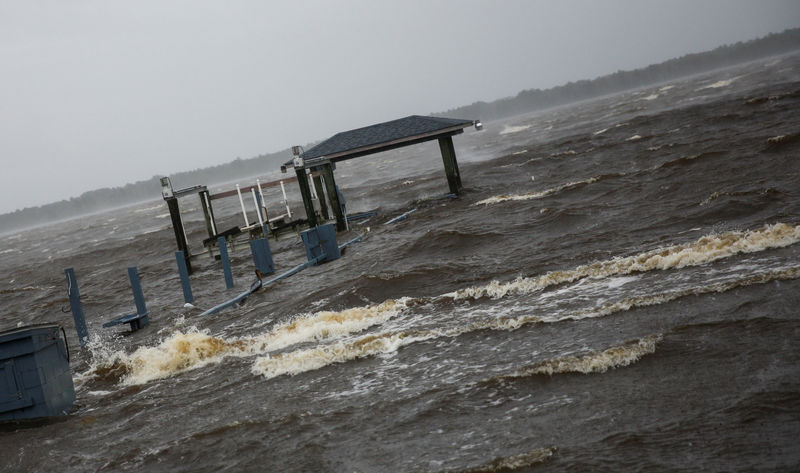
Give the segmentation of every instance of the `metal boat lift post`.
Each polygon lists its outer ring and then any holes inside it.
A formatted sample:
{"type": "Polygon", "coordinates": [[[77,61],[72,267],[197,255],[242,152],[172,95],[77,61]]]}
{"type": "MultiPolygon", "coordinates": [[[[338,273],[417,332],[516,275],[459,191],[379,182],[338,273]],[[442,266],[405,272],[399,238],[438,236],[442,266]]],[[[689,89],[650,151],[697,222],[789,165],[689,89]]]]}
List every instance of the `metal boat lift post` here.
{"type": "Polygon", "coordinates": [[[162,188],[162,197],[167,203],[169,210],[177,245],[177,250],[183,252],[188,272],[191,274],[193,270],[191,263],[191,259],[192,255],[189,248],[185,229],[180,211],[178,200],[179,197],[196,193],[199,195],[205,218],[207,229],[209,233],[215,233],[216,231],[214,218],[207,188],[206,186],[198,185],[174,191],[169,177],[163,177],[160,179],[162,188]]]}

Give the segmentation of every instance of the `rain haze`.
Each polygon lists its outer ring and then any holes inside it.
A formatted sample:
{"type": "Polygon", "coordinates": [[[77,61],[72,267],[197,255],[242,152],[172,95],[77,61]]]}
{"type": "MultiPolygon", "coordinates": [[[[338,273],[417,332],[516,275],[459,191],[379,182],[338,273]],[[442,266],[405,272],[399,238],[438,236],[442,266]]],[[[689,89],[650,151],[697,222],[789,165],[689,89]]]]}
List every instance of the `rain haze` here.
{"type": "Polygon", "coordinates": [[[4,1],[0,1],[0,155],[4,163],[0,179],[0,214],[64,199],[98,188],[118,186],[160,175],[215,165],[321,139],[344,130],[414,114],[439,112],[480,100],[489,101],[532,88],[543,88],[644,66],[687,54],[754,38],[800,25],[800,3],[795,0],[635,1],[398,1],[208,2],[4,1]]]}

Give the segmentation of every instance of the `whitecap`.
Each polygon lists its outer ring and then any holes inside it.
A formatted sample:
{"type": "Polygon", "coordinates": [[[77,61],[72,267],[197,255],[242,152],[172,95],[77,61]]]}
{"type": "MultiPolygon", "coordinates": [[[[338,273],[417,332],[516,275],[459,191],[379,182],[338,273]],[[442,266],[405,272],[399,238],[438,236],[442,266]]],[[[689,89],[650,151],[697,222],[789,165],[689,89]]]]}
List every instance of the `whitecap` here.
{"type": "Polygon", "coordinates": [[[737,78],[732,78],[730,79],[724,80],[720,80],[708,85],[696,89],[696,91],[700,91],[706,89],[714,89],[718,88],[725,87],[731,84],[737,78]]]}
{"type": "Polygon", "coordinates": [[[511,134],[526,130],[531,128],[531,125],[519,125],[513,126],[509,125],[505,125],[503,129],[503,130],[498,134],[503,135],[511,134]]]}

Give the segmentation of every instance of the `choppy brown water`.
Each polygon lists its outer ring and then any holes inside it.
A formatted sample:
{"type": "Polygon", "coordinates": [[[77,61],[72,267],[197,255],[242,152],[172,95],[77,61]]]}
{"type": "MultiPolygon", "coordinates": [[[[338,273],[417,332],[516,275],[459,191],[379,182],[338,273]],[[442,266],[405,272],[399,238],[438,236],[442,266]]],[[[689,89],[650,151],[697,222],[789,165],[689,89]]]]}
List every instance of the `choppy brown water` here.
{"type": "MultiPolygon", "coordinates": [[[[249,286],[252,263],[244,243],[233,252],[237,289],[226,292],[218,263],[207,257],[197,258],[193,284],[197,308],[184,308],[172,252],[174,245],[166,206],[160,201],[2,237],[2,327],[53,321],[72,327],[62,269],[75,267],[94,342],[71,359],[79,400],[68,417],[40,426],[6,426],[0,433],[0,467],[5,471],[786,471],[800,469],[800,312],[800,54],[767,60],[632,92],[494,123],[454,138],[466,190],[459,199],[436,199],[447,190],[435,142],[342,164],[336,172],[351,212],[378,209],[378,216],[355,225],[340,241],[367,232],[340,260],[307,270],[249,298],[244,306],[201,318],[199,313],[249,286]],[[101,328],[102,322],[134,308],[124,268],[139,266],[152,325],[130,336],[101,328]],[[389,227],[382,222],[416,207],[407,220],[389,227]]],[[[306,258],[297,237],[271,243],[277,269],[287,269],[306,258]]],[[[188,198],[189,239],[196,243],[204,236],[202,217],[188,198]]],[[[240,223],[235,200],[217,208],[223,227],[240,223]]],[[[298,196],[293,195],[293,211],[303,212],[298,196]]],[[[277,213],[277,190],[267,196],[277,213]]]]}

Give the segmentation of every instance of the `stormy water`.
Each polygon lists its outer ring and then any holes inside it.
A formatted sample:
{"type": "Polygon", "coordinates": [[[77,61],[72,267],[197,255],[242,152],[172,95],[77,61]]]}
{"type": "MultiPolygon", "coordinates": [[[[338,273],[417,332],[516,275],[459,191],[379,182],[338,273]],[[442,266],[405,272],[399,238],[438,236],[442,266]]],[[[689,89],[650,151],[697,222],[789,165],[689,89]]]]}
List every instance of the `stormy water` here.
{"type": "MultiPolygon", "coordinates": [[[[465,192],[450,199],[436,141],[341,163],[335,172],[350,212],[377,211],[339,235],[340,243],[363,234],[338,260],[314,267],[253,294],[243,305],[203,317],[198,314],[248,288],[254,273],[248,245],[242,239],[232,249],[235,289],[226,290],[219,262],[203,253],[204,223],[196,197],[182,198],[195,271],[192,277],[195,307],[185,307],[173,255],[175,244],[166,205],[160,200],[2,236],[2,328],[54,321],[67,327],[77,400],[68,415],[35,425],[6,424],[0,432],[0,467],[5,471],[331,471],[354,472],[623,471],[795,471],[800,466],[800,102],[800,54],[779,57],[485,125],[454,137],[465,192]],[[152,323],[131,335],[121,328],[102,329],[102,322],[134,310],[126,267],[138,266],[152,323]],[[92,341],[80,351],[68,308],[64,268],[75,267],[92,341]],[[387,221],[410,210],[406,219],[387,226],[387,221]]],[[[278,273],[306,260],[298,235],[270,242],[278,273]]],[[[237,198],[214,202],[221,229],[242,224],[237,198]]],[[[285,212],[278,187],[265,191],[271,215],[285,212]]],[[[293,183],[287,200],[294,215],[304,213],[293,183]]]]}

